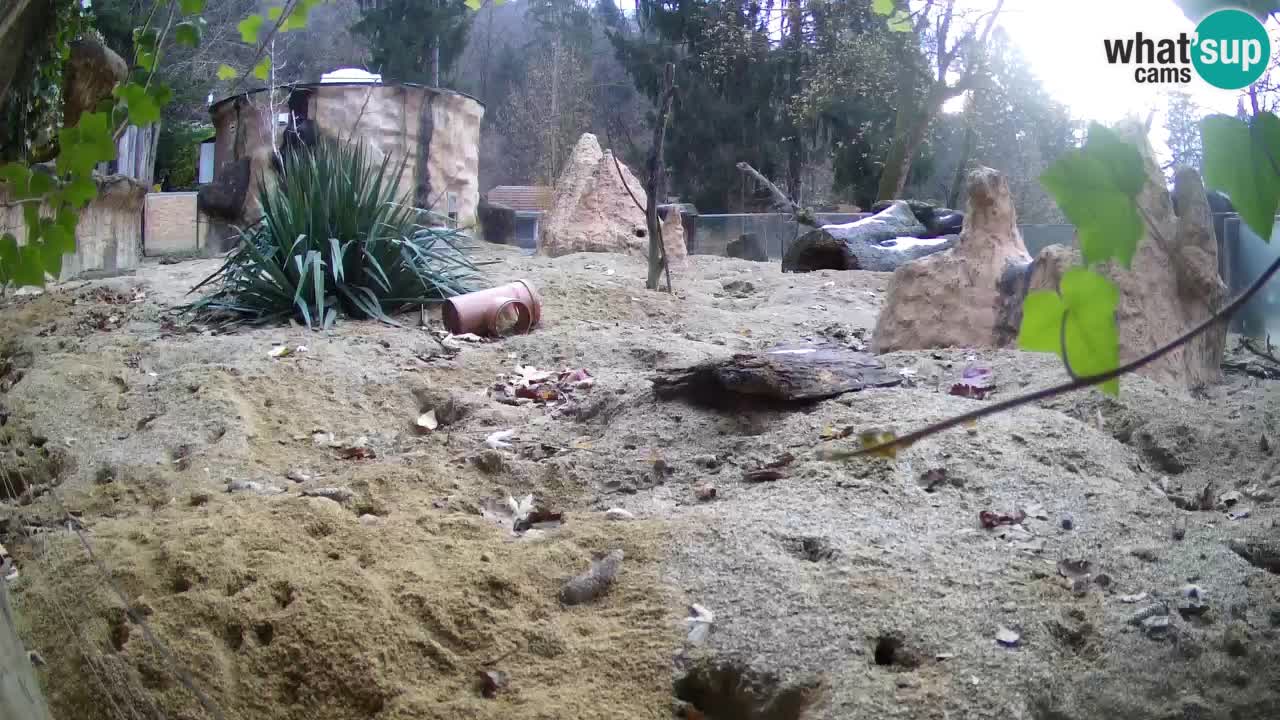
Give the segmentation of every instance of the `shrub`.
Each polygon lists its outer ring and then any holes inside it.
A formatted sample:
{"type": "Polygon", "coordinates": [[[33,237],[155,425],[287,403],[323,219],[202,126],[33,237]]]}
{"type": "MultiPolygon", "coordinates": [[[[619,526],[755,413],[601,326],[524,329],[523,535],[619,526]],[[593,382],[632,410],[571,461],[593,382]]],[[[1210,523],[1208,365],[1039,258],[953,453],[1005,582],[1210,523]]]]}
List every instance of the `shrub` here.
{"type": "Polygon", "coordinates": [[[406,306],[427,304],[470,291],[480,272],[465,250],[466,234],[445,226],[442,217],[410,206],[407,196],[396,195],[405,162],[392,167],[389,157],[374,165],[363,144],[322,138],[315,146],[297,148],[285,158],[280,179],[273,187],[260,183],[261,219],[240,233],[240,242],[221,268],[191,291],[216,283],[217,290],[182,309],[216,320],[219,325],[278,322],[292,316],[299,318],[310,328],[331,327],[339,314],[396,324],[389,315],[406,306]]]}

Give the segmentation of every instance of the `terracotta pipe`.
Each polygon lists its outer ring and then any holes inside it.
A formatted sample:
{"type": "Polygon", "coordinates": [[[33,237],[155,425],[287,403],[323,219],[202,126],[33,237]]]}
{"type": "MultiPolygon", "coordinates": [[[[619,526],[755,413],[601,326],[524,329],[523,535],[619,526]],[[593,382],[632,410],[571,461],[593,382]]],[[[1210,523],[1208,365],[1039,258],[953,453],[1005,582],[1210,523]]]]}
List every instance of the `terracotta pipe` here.
{"type": "Polygon", "coordinates": [[[472,333],[479,335],[496,336],[507,334],[525,334],[541,323],[541,299],[533,285],[523,279],[497,287],[453,297],[446,300],[443,307],[442,318],[446,328],[452,335],[472,333]]]}

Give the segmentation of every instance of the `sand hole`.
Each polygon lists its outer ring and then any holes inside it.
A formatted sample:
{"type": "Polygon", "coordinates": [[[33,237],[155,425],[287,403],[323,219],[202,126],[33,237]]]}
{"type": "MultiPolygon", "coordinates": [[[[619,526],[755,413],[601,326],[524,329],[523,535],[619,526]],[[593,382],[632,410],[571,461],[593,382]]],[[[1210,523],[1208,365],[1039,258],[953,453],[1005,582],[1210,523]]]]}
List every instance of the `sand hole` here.
{"type": "Polygon", "coordinates": [[[676,681],[674,690],[677,698],[694,706],[709,720],[802,720],[807,710],[817,698],[819,687],[817,683],[799,684],[782,683],[774,676],[753,671],[742,664],[734,662],[702,663],[676,681]]]}
{"type": "Polygon", "coordinates": [[[259,644],[263,646],[269,645],[272,641],[274,637],[274,627],[272,623],[268,622],[262,622],[254,625],[253,630],[259,644]]]}
{"type": "Polygon", "coordinates": [[[815,536],[787,536],[782,539],[783,546],[790,553],[801,559],[815,563],[834,560],[839,556],[839,551],[831,545],[827,539],[815,536]]]}
{"type": "Polygon", "coordinates": [[[887,633],[876,638],[872,653],[875,665],[891,669],[900,669],[911,670],[920,666],[921,662],[920,656],[909,648],[901,635],[894,633],[887,633]]]}
{"type": "Polygon", "coordinates": [[[288,607],[296,599],[296,590],[292,584],[287,581],[277,581],[272,584],[272,594],[279,608],[283,609],[288,607]]]}
{"type": "Polygon", "coordinates": [[[224,638],[229,650],[236,651],[240,650],[244,642],[244,627],[239,623],[227,623],[224,629],[224,638]]]}

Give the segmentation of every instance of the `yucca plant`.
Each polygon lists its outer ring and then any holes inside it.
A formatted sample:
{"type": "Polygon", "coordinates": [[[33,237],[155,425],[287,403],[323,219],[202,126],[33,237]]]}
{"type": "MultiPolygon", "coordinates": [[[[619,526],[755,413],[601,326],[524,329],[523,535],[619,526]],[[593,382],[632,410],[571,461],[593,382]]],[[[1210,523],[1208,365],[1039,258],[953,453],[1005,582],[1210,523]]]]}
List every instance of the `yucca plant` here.
{"type": "Polygon", "coordinates": [[[427,304],[470,291],[479,274],[478,265],[467,256],[466,234],[444,226],[440,216],[415,208],[396,192],[405,169],[404,160],[393,166],[389,156],[376,165],[370,162],[363,143],[326,139],[290,153],[283,163],[283,174],[274,186],[259,185],[262,219],[240,233],[240,242],[219,270],[192,289],[192,293],[212,284],[217,289],[183,309],[214,320],[219,325],[278,322],[296,316],[310,328],[331,327],[339,315],[395,323],[390,314],[406,306],[427,304]]]}

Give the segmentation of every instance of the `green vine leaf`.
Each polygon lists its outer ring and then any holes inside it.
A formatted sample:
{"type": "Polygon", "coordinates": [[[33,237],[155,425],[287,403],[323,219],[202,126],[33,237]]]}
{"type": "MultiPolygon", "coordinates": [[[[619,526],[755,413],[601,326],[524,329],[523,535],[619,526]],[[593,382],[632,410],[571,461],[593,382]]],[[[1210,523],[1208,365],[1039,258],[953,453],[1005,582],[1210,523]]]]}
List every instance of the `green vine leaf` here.
{"type": "Polygon", "coordinates": [[[32,172],[26,165],[18,163],[10,163],[0,167],[0,180],[8,184],[9,191],[15,200],[21,200],[29,197],[29,190],[32,172]]]}
{"type": "Polygon", "coordinates": [[[1137,148],[1126,142],[1112,130],[1095,123],[1090,128],[1085,148],[1065,153],[1041,177],[1042,184],[1051,194],[1066,217],[1076,226],[1083,258],[1088,265],[1114,259],[1127,268],[1131,263],[1144,228],[1135,199],[1145,186],[1146,178],[1143,160],[1137,148]]]}
{"type": "Polygon", "coordinates": [[[17,266],[20,261],[19,248],[15,235],[5,232],[0,238],[0,286],[8,285],[13,279],[17,266]]]}
{"type": "Polygon", "coordinates": [[[873,0],[872,5],[872,9],[875,14],[883,16],[891,16],[896,10],[894,0],[873,0]]]}
{"type": "Polygon", "coordinates": [[[1251,124],[1237,118],[1223,115],[1212,115],[1202,121],[1204,179],[1206,186],[1223,191],[1230,197],[1233,205],[1250,229],[1269,242],[1274,224],[1274,217],[1280,206],[1280,120],[1270,112],[1254,115],[1251,124]]]}
{"type": "Polygon", "coordinates": [[[264,56],[254,67],[252,73],[257,79],[265,81],[269,79],[272,65],[270,56],[264,56]]]}
{"type": "Polygon", "coordinates": [[[193,48],[198,47],[202,41],[203,31],[200,22],[190,21],[186,21],[178,24],[175,28],[175,40],[178,44],[193,48]]]}
{"type": "Polygon", "coordinates": [[[465,0],[465,4],[468,9],[474,11],[479,11],[483,4],[483,0],[465,0]]]}
{"type": "MultiPolygon", "coordinates": [[[[1119,291],[1109,279],[1091,270],[1074,267],[1063,275],[1059,293],[1040,291],[1030,293],[1024,303],[1018,342],[1020,349],[1035,352],[1051,352],[1065,358],[1077,376],[1088,377],[1114,370],[1119,364],[1119,335],[1114,314],[1119,302],[1119,291]]],[[[1100,385],[1103,392],[1115,396],[1119,391],[1119,379],[1114,379],[1100,385]]]]}
{"type": "Polygon", "coordinates": [[[194,15],[203,12],[206,3],[205,0],[180,0],[180,6],[182,13],[189,15],[194,15]]]}
{"type": "Polygon", "coordinates": [[[84,207],[97,196],[97,186],[90,175],[82,174],[74,176],[70,182],[62,189],[62,198],[65,202],[73,207],[84,207]]]}
{"type": "Polygon", "coordinates": [[[226,81],[234,80],[240,74],[237,70],[229,65],[221,63],[218,69],[216,75],[219,80],[226,81]]]}
{"type": "Polygon", "coordinates": [[[123,86],[118,86],[113,93],[127,106],[129,123],[139,127],[145,127],[160,121],[160,107],[153,96],[149,93],[145,87],[137,83],[129,83],[123,86]]]}
{"type": "Polygon", "coordinates": [[[14,270],[11,276],[11,281],[17,286],[43,286],[45,281],[45,272],[41,248],[39,244],[29,242],[17,250],[17,260],[14,264],[14,270]]]}
{"type": "Polygon", "coordinates": [[[265,21],[264,17],[258,14],[254,14],[245,18],[237,24],[237,28],[244,43],[254,45],[258,43],[261,31],[265,21]]]}
{"type": "Polygon", "coordinates": [[[109,113],[105,112],[83,114],[76,126],[59,130],[60,151],[56,164],[58,174],[90,175],[94,167],[100,163],[115,159],[117,151],[108,120],[109,113]]]}

